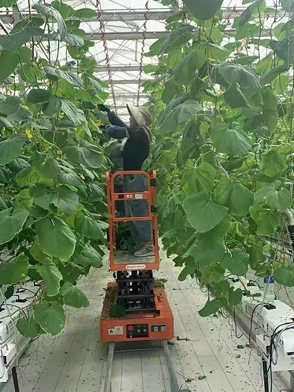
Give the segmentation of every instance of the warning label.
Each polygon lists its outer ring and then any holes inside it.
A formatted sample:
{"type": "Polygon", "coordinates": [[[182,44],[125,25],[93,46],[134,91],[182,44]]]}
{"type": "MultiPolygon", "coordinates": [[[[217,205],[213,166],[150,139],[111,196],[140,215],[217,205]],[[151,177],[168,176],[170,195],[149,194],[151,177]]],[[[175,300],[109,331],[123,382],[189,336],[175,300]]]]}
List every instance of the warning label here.
{"type": "Polygon", "coordinates": [[[108,335],[112,336],[117,335],[123,335],[123,326],[115,326],[117,327],[109,328],[108,329],[108,335]]]}
{"type": "Polygon", "coordinates": [[[128,264],[130,265],[126,265],[126,269],[129,270],[141,270],[146,268],[146,265],[144,264],[128,264]]]}

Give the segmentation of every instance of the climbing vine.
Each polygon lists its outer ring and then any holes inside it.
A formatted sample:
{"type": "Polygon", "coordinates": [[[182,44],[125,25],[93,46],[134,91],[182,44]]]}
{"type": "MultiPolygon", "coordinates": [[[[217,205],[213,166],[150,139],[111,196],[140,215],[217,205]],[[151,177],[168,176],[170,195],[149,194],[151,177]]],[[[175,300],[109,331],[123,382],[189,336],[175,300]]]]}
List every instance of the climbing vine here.
{"type": "MultiPolygon", "coordinates": [[[[108,165],[107,152],[109,145],[105,143],[98,125],[107,123],[106,118],[97,110],[97,104],[104,102],[107,97],[107,85],[96,77],[97,63],[88,51],[94,44],[80,27],[80,22],[85,18],[97,18],[97,11],[89,9],[75,9],[58,1],[52,1],[51,5],[37,3],[30,10],[30,15],[13,24],[11,32],[0,39],[0,230],[0,287],[6,298],[10,297],[18,283],[28,279],[40,282],[41,288],[40,302],[35,303],[30,319],[19,319],[17,326],[21,333],[33,339],[44,333],[55,335],[63,330],[66,321],[64,304],[79,308],[88,306],[88,299],[76,285],[78,278],[89,273],[91,267],[99,268],[104,253],[106,224],[106,209],[104,183],[108,165]]],[[[0,6],[16,6],[16,0],[0,1],[0,6]]]]}
{"type": "MultiPolygon", "coordinates": [[[[171,33],[169,38],[156,41],[146,55],[158,57],[158,66],[148,65],[144,71],[153,75],[155,80],[145,82],[145,90],[150,94],[149,105],[155,120],[153,131],[157,139],[149,165],[159,171],[159,189],[158,202],[162,240],[168,255],[173,257],[175,265],[183,268],[178,279],[183,280],[190,275],[199,279],[202,285],[211,287],[216,298],[209,300],[199,314],[206,316],[216,312],[220,307],[237,305],[242,299],[242,290],[230,288],[229,278],[244,276],[250,267],[258,277],[273,275],[278,283],[288,286],[294,286],[294,268],[292,256],[283,251],[287,238],[287,219],[293,204],[291,191],[293,180],[293,111],[294,1],[290,0],[273,1],[270,7],[264,0],[242,1],[247,7],[242,13],[223,16],[222,0],[184,0],[183,5],[167,21],[167,26],[171,33]]],[[[174,7],[176,2],[167,2],[174,7]]]]}

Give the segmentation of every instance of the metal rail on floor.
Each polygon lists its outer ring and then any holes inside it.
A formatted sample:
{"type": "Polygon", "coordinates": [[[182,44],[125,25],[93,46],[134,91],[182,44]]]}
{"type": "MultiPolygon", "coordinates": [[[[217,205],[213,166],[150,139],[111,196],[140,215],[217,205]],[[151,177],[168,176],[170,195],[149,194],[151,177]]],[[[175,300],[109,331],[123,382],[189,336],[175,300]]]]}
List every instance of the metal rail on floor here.
{"type": "MultiPolygon", "coordinates": [[[[173,368],[168,345],[168,341],[162,341],[163,347],[156,350],[164,348],[163,349],[164,351],[170,378],[171,387],[170,392],[179,392],[180,390],[179,386],[177,381],[176,374],[173,368]]],[[[112,374],[113,362],[115,350],[115,343],[110,343],[109,346],[107,366],[107,370],[105,382],[104,387],[104,392],[112,392],[111,384],[112,374]]],[[[137,349],[133,350],[122,350],[118,351],[120,352],[146,351],[146,349],[137,349]]],[[[157,348],[150,348],[149,351],[154,350],[157,348]]]]}

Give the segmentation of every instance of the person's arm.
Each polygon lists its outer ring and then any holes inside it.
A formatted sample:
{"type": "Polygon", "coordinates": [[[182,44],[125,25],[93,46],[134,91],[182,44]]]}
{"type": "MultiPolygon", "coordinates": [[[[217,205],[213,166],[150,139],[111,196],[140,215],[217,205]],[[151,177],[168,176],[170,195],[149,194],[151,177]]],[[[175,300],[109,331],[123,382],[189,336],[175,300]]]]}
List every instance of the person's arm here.
{"type": "Polygon", "coordinates": [[[109,121],[112,125],[122,127],[127,128],[127,126],[114,112],[110,111],[108,113],[108,117],[109,121]]]}
{"type": "Polygon", "coordinates": [[[116,126],[123,127],[127,128],[127,125],[113,112],[106,106],[103,104],[98,104],[98,109],[107,113],[109,121],[112,125],[116,126]]]}

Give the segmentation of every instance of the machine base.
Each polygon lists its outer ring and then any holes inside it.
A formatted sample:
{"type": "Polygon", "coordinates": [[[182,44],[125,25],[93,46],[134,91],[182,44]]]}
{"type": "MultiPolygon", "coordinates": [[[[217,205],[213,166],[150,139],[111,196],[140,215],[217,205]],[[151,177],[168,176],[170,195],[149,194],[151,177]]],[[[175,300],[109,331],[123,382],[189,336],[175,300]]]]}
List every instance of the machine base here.
{"type": "Polygon", "coordinates": [[[165,292],[164,288],[154,288],[156,311],[152,313],[135,313],[129,314],[123,318],[112,318],[109,316],[109,312],[112,306],[116,304],[116,297],[111,293],[114,293],[117,286],[115,282],[108,284],[106,293],[100,322],[101,336],[101,342],[122,342],[137,341],[160,340],[169,340],[174,338],[174,332],[173,317],[165,292]]]}

